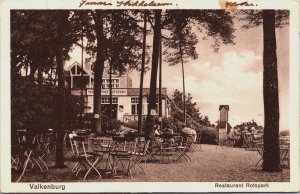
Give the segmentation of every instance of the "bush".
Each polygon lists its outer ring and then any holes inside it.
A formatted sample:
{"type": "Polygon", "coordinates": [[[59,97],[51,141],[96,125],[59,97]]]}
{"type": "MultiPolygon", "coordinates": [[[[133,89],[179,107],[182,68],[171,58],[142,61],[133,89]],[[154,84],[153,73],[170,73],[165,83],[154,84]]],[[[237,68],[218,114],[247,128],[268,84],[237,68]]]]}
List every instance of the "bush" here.
{"type": "MultiPolygon", "coordinates": [[[[91,113],[87,113],[83,115],[83,128],[86,129],[92,129],[93,127],[92,122],[93,124],[93,114],[91,113]]],[[[105,116],[106,115],[101,115],[101,127],[104,133],[112,133],[112,131],[110,131],[110,126],[109,117],[105,116]]],[[[118,131],[120,129],[121,125],[121,121],[120,121],[116,119],[112,119],[111,129],[114,131],[118,131]]]]}
{"type": "MultiPolygon", "coordinates": [[[[136,121],[130,121],[126,123],[124,121],[123,125],[125,126],[133,129],[138,130],[138,122],[136,121]]],[[[143,122],[142,125],[143,127],[143,122]]]]}
{"type": "Polygon", "coordinates": [[[217,130],[214,128],[209,127],[205,127],[200,131],[202,132],[201,143],[204,144],[216,144],[215,140],[217,136],[217,130]]]}
{"type": "Polygon", "coordinates": [[[282,130],[284,131],[280,131],[279,135],[280,133],[280,136],[290,136],[290,131],[288,130],[282,130]]]}

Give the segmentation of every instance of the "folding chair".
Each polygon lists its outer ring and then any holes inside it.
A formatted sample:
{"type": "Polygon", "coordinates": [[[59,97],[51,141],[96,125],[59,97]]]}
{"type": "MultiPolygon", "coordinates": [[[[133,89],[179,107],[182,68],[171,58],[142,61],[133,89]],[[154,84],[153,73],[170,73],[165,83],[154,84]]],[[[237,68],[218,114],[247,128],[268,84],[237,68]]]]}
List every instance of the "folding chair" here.
{"type": "Polygon", "coordinates": [[[27,133],[26,142],[20,142],[20,149],[23,153],[18,156],[20,156],[20,160],[19,160],[22,165],[23,170],[17,181],[18,182],[20,181],[27,170],[29,164],[31,165],[31,169],[32,169],[37,165],[42,173],[48,170],[48,166],[47,165],[42,158],[43,154],[42,150],[38,147],[36,136],[33,136],[33,138],[31,140],[27,133]]]}
{"type": "Polygon", "coordinates": [[[132,177],[131,173],[131,169],[133,161],[133,153],[137,152],[136,151],[137,141],[138,143],[137,137],[134,141],[128,142],[125,143],[125,147],[115,146],[111,151],[110,155],[112,158],[112,169],[113,177],[119,177],[128,176],[132,177]],[[119,167],[122,166],[122,169],[118,168],[118,164],[120,164],[119,167]],[[118,170],[119,170],[121,174],[118,174],[118,170]],[[127,163],[127,165],[124,164],[127,163]]]}
{"type": "Polygon", "coordinates": [[[90,138],[91,142],[91,146],[93,151],[98,154],[101,155],[101,159],[100,162],[102,162],[102,160],[105,164],[105,168],[102,170],[104,170],[108,172],[105,173],[111,173],[112,167],[112,160],[110,154],[113,148],[117,146],[116,142],[114,142],[111,138],[103,137],[96,137],[94,138],[90,138]],[[107,170],[110,170],[108,171],[107,170]]]}
{"type": "Polygon", "coordinates": [[[201,143],[202,133],[197,133],[196,140],[196,142],[194,142],[195,150],[196,151],[202,151],[201,143]]]}
{"type": "Polygon", "coordinates": [[[187,153],[189,152],[192,146],[193,142],[193,137],[189,136],[184,137],[185,141],[184,139],[183,145],[179,146],[177,146],[178,151],[179,149],[180,155],[176,158],[175,162],[176,160],[177,162],[182,158],[183,158],[187,161],[190,161],[191,163],[191,158],[189,157],[187,153]]]}
{"type": "Polygon", "coordinates": [[[259,142],[261,143],[256,143],[255,146],[258,153],[260,157],[260,159],[258,161],[255,166],[258,166],[261,161],[263,161],[264,146],[263,142],[259,142]]]}
{"type": "Polygon", "coordinates": [[[133,162],[130,167],[130,169],[131,169],[136,166],[138,166],[142,171],[145,175],[145,172],[143,168],[140,164],[144,159],[145,163],[150,155],[147,154],[149,153],[148,149],[150,142],[150,140],[146,140],[148,141],[139,141],[136,147],[136,150],[130,154],[134,155],[133,156],[133,162]]]}
{"type": "Polygon", "coordinates": [[[100,158],[102,156],[95,152],[89,152],[86,148],[86,144],[85,137],[81,136],[76,136],[76,135],[72,137],[71,138],[75,147],[76,159],[77,162],[73,168],[72,171],[75,175],[77,178],[79,173],[80,172],[82,167],[84,167],[86,171],[84,176],[83,179],[85,180],[89,174],[92,170],[96,172],[99,177],[101,178],[101,174],[100,173],[96,167],[100,158]]]}
{"type": "Polygon", "coordinates": [[[280,154],[280,161],[282,166],[284,166],[289,167],[290,165],[290,138],[288,137],[284,137],[279,138],[280,154]]]}

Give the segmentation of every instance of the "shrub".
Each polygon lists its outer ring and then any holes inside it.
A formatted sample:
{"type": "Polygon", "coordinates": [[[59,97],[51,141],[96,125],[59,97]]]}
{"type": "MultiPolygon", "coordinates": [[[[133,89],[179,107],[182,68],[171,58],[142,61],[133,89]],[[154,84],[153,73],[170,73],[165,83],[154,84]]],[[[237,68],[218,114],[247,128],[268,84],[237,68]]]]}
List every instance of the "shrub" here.
{"type": "Polygon", "coordinates": [[[125,123],[124,121],[123,125],[125,126],[133,129],[138,130],[138,122],[136,121],[132,121],[125,123]]]}
{"type": "Polygon", "coordinates": [[[204,144],[216,144],[215,140],[217,136],[217,130],[215,128],[209,127],[205,127],[200,131],[202,132],[201,143],[204,144]]]}
{"type": "Polygon", "coordinates": [[[290,136],[290,131],[288,130],[282,130],[284,131],[280,131],[280,136],[290,136]]]}
{"type": "MultiPolygon", "coordinates": [[[[83,118],[83,128],[86,129],[92,129],[93,118],[93,114],[91,113],[86,113],[85,115],[84,113],[82,120],[83,118]]],[[[110,130],[110,126],[109,117],[105,116],[106,115],[101,115],[101,127],[103,131],[103,132],[108,133],[112,133],[108,130],[110,130]]],[[[111,128],[114,131],[116,131],[120,129],[121,125],[121,121],[120,121],[116,119],[112,119],[111,128]]]]}

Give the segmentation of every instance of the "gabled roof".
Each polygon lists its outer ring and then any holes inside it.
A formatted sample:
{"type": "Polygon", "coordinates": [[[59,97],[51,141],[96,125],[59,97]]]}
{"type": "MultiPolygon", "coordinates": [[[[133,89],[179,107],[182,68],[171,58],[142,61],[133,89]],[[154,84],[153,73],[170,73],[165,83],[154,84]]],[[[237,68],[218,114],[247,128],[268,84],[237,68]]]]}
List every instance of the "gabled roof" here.
{"type": "Polygon", "coordinates": [[[228,130],[232,128],[230,124],[227,122],[222,121],[224,122],[219,122],[217,126],[216,127],[217,129],[222,128],[226,128],[226,122],[227,124],[227,128],[228,130]]]}
{"type": "Polygon", "coordinates": [[[220,111],[222,108],[225,108],[225,110],[229,110],[229,105],[220,105],[219,108],[220,111]]]}
{"type": "MultiPolygon", "coordinates": [[[[82,68],[81,64],[76,61],[75,62],[70,65],[70,66],[66,68],[66,71],[69,71],[76,65],[80,68],[82,69],[82,68]]],[[[92,72],[85,67],[85,66],[84,64],[83,69],[83,71],[90,76],[91,76],[92,80],[94,77],[94,76],[92,72]]]]}

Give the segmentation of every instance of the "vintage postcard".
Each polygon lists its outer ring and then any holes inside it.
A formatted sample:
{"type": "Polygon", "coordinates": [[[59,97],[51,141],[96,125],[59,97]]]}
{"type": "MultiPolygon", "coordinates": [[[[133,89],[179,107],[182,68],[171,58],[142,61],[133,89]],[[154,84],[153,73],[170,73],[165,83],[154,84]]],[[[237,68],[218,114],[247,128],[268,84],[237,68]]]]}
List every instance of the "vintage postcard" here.
{"type": "Polygon", "coordinates": [[[33,193],[114,192],[299,192],[299,22],[299,1],[295,0],[211,0],[207,1],[185,0],[26,0],[1,0],[1,7],[1,152],[1,192],[33,193]]]}

